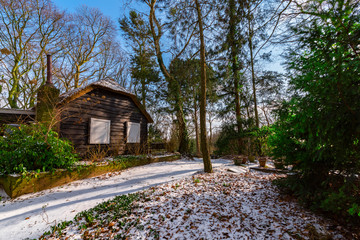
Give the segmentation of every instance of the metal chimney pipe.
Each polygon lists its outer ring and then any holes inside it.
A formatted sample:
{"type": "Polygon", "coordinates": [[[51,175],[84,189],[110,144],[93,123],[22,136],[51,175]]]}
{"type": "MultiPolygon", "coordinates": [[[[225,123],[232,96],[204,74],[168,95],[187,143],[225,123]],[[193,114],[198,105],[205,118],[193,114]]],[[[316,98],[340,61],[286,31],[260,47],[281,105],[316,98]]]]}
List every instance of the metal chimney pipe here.
{"type": "Polygon", "coordinates": [[[47,79],[46,84],[53,84],[52,81],[52,62],[51,55],[49,54],[47,54],[47,79]]]}

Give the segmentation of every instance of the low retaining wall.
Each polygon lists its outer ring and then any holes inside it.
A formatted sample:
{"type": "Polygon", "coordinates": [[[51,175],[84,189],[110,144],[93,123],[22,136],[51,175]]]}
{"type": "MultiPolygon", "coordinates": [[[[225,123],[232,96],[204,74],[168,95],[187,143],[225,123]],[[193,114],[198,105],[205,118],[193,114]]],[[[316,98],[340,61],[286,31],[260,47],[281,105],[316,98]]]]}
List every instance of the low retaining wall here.
{"type": "Polygon", "coordinates": [[[80,166],[71,170],[65,170],[61,169],[54,172],[45,172],[23,176],[19,175],[12,175],[0,176],[0,183],[10,198],[15,198],[24,194],[36,192],[62,185],[74,181],[94,177],[110,172],[114,172],[137,166],[158,162],[169,161],[174,161],[180,159],[181,155],[169,155],[171,156],[148,157],[132,159],[122,159],[111,161],[107,163],[99,165],[95,164],[90,165],[80,166]]]}

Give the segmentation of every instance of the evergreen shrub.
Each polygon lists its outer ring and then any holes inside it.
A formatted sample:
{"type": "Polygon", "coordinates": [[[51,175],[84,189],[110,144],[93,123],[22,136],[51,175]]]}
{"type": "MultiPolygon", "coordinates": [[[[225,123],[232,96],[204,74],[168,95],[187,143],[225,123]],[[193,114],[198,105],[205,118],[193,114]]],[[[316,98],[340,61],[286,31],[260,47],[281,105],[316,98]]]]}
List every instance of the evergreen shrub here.
{"type": "Polygon", "coordinates": [[[289,85],[292,92],[291,98],[278,109],[274,135],[270,137],[269,142],[272,147],[272,153],[275,158],[284,159],[287,165],[292,165],[294,170],[297,174],[279,181],[278,184],[297,196],[312,208],[325,211],[342,219],[360,221],[360,100],[360,37],[360,4],[355,1],[350,1],[330,0],[332,1],[310,1],[304,5],[304,13],[306,20],[300,22],[293,30],[294,35],[298,37],[298,43],[296,49],[289,54],[288,66],[290,79],[289,85]]]}
{"type": "Polygon", "coordinates": [[[74,149],[71,143],[67,140],[60,139],[57,133],[40,124],[35,124],[33,125],[21,125],[18,127],[8,127],[4,136],[0,137],[0,174],[25,173],[28,171],[51,171],[57,168],[70,168],[78,159],[77,155],[74,153],[74,149]]]}

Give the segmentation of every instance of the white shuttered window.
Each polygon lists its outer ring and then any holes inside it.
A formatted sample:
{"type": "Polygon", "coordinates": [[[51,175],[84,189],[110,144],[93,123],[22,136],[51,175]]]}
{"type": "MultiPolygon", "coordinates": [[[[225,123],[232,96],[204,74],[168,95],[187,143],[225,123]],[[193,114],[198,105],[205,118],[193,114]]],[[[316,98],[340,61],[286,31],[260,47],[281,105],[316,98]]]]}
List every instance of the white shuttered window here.
{"type": "Polygon", "coordinates": [[[140,143],[140,123],[127,122],[127,143],[140,143]]]}
{"type": "Polygon", "coordinates": [[[109,120],[101,119],[91,118],[90,123],[90,144],[110,144],[110,129],[111,121],[109,120]]]}

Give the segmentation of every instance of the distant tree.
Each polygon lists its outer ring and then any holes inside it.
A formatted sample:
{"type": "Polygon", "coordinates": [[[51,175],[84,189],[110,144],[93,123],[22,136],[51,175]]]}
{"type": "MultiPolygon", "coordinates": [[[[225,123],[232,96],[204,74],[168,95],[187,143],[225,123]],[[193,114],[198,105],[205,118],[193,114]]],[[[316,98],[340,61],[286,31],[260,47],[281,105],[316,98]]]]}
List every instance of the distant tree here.
{"type": "MultiPolygon", "coordinates": [[[[162,47],[161,46],[161,41],[164,37],[164,28],[168,25],[160,22],[156,15],[156,8],[157,0],[145,0],[144,2],[148,5],[149,9],[149,18],[150,30],[154,48],[157,59],[158,64],[162,74],[164,75],[166,81],[173,87],[174,91],[174,98],[176,102],[174,106],[174,110],[176,113],[177,121],[179,128],[179,152],[183,154],[189,154],[189,141],[188,130],[186,124],[186,120],[184,110],[184,102],[183,97],[181,93],[181,87],[164,63],[162,47]]],[[[182,43],[180,49],[177,45],[172,47],[174,51],[173,60],[179,58],[184,52],[194,35],[195,28],[193,26],[188,32],[189,34],[183,39],[179,41],[184,42],[182,43]]]]}
{"type": "Polygon", "coordinates": [[[113,22],[98,10],[89,8],[84,6],[72,15],[59,11],[50,0],[19,0],[15,1],[5,0],[0,0],[0,46],[1,54],[0,63],[1,77],[0,84],[2,91],[2,97],[5,102],[5,106],[13,108],[27,108],[35,106],[37,91],[40,86],[45,83],[46,75],[46,54],[53,54],[53,66],[54,82],[64,92],[80,86],[90,81],[107,77],[117,78],[116,80],[124,82],[126,77],[126,60],[119,44],[114,38],[115,34],[115,28],[113,22]]]}
{"type": "Polygon", "coordinates": [[[99,71],[103,70],[97,65],[95,60],[100,56],[104,54],[108,50],[112,50],[107,45],[111,43],[115,37],[115,25],[110,18],[105,16],[99,9],[82,6],[73,14],[69,15],[69,21],[66,27],[63,31],[62,54],[57,75],[63,90],[68,91],[72,89],[80,87],[92,80],[94,80],[99,71]]]}
{"type": "Polygon", "coordinates": [[[272,117],[272,111],[277,108],[286,97],[285,77],[284,75],[274,71],[264,71],[258,76],[256,84],[259,95],[258,101],[259,105],[259,109],[263,112],[265,123],[261,123],[264,125],[270,126],[274,121],[272,117]]]}
{"type": "Polygon", "coordinates": [[[6,0],[0,0],[0,37],[1,60],[2,84],[6,92],[8,106],[12,108],[26,108],[34,106],[36,97],[37,88],[45,82],[45,74],[44,70],[46,53],[53,51],[57,46],[61,29],[64,27],[64,13],[60,12],[49,0],[33,0],[29,1],[21,0],[14,1],[6,0]]]}
{"type": "MultiPolygon", "coordinates": [[[[247,63],[250,71],[250,75],[252,90],[255,118],[255,126],[259,129],[260,123],[258,109],[257,82],[257,74],[256,64],[260,55],[270,41],[278,27],[278,26],[283,14],[290,5],[292,1],[278,0],[265,1],[259,0],[247,0],[244,4],[244,18],[241,25],[244,27],[244,37],[247,43],[247,51],[243,51],[246,57],[247,63]]],[[[265,58],[269,58],[271,53],[263,52],[262,57],[265,58]]]]}
{"type": "Polygon", "coordinates": [[[243,110],[244,104],[241,104],[243,92],[244,78],[242,77],[244,65],[241,57],[241,53],[244,43],[244,39],[240,23],[244,18],[243,1],[227,0],[222,0],[217,8],[218,24],[219,32],[217,36],[217,42],[220,43],[215,45],[213,55],[222,56],[218,62],[219,72],[223,74],[221,76],[224,82],[222,91],[223,93],[223,100],[228,99],[228,101],[223,113],[230,111],[234,114],[237,128],[238,144],[238,153],[242,153],[244,149],[244,144],[241,136],[244,130],[243,123],[245,120],[243,114],[243,110]]]}
{"type": "Polygon", "coordinates": [[[145,21],[142,15],[132,10],[129,14],[129,18],[123,18],[120,22],[121,29],[125,34],[125,36],[129,41],[133,51],[131,58],[131,70],[132,82],[135,92],[140,98],[145,108],[147,102],[151,104],[156,102],[156,97],[154,92],[157,87],[156,85],[160,80],[159,72],[156,67],[155,56],[151,42],[151,37],[149,23],[145,21]]]}
{"type": "Polygon", "coordinates": [[[94,79],[99,80],[107,78],[111,78],[126,88],[128,88],[129,68],[130,67],[129,60],[127,55],[122,48],[119,42],[115,41],[112,39],[105,42],[99,47],[105,49],[99,50],[103,53],[95,57],[94,62],[98,68],[97,72],[94,79]]]}

